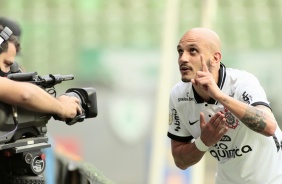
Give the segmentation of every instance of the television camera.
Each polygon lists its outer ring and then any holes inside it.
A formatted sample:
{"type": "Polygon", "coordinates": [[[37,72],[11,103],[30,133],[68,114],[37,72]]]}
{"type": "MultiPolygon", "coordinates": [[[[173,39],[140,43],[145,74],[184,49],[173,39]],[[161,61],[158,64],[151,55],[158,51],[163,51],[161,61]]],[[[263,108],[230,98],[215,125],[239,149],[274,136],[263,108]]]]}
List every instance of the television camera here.
{"type": "MultiPolygon", "coordinates": [[[[6,183],[40,183],[44,184],[44,178],[42,175],[46,165],[45,156],[41,150],[52,146],[48,142],[48,137],[46,137],[47,129],[46,125],[52,116],[56,120],[61,120],[58,116],[54,115],[30,111],[23,108],[12,106],[4,103],[0,103],[0,180],[2,184],[2,179],[6,183]]],[[[96,90],[93,88],[71,88],[66,91],[64,95],[73,96],[77,97],[80,101],[83,113],[82,114],[78,114],[72,119],[68,119],[64,122],[69,125],[72,125],[78,122],[82,122],[87,118],[92,118],[96,117],[98,113],[97,108],[96,90]]],[[[12,73],[7,76],[7,78],[17,81],[29,82],[39,86],[51,95],[56,96],[56,90],[54,86],[64,81],[72,80],[74,79],[73,75],[54,75],[50,74],[45,76],[40,76],[35,72],[31,72],[27,73],[12,73]]]]}

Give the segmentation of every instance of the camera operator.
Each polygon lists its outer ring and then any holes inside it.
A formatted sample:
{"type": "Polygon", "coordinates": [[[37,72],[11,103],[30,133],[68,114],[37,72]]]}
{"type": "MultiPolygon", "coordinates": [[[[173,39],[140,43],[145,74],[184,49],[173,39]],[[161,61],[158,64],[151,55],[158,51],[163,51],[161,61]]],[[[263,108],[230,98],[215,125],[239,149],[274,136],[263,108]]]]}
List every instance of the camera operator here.
{"type": "MultiPolygon", "coordinates": [[[[40,112],[57,115],[63,120],[67,118],[74,118],[77,114],[78,111],[79,115],[82,111],[79,104],[80,102],[78,98],[64,95],[55,98],[39,87],[33,84],[25,82],[18,82],[11,80],[5,77],[10,73],[11,73],[10,68],[14,62],[16,55],[20,50],[20,44],[17,38],[13,35],[11,35],[8,40],[2,42],[0,46],[0,101],[8,104],[13,105],[19,106],[32,111],[40,112]]],[[[0,25],[0,33],[5,29],[0,25]]]]}

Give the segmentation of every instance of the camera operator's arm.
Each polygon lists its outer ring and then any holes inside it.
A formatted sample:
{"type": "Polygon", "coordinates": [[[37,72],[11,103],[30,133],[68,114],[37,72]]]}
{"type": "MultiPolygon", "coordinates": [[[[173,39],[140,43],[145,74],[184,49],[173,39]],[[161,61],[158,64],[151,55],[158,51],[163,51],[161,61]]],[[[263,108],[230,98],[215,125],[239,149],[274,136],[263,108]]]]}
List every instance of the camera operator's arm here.
{"type": "Polygon", "coordinates": [[[66,96],[63,95],[57,98],[55,98],[39,87],[33,84],[25,82],[18,82],[10,80],[6,78],[0,77],[0,101],[8,104],[15,105],[34,111],[47,113],[50,114],[54,114],[58,115],[61,119],[68,118],[72,118],[76,116],[77,112],[81,113],[81,108],[79,105],[79,99],[74,97],[66,96]]]}

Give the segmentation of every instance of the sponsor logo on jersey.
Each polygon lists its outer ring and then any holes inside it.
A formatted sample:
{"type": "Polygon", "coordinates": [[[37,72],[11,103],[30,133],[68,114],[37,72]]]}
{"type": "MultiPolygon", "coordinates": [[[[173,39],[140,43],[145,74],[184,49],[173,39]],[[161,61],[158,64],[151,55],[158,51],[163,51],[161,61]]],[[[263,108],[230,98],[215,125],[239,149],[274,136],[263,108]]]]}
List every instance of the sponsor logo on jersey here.
{"type": "Polygon", "coordinates": [[[218,143],[214,145],[214,148],[217,150],[210,150],[210,154],[219,161],[223,160],[224,159],[240,157],[252,151],[252,150],[251,146],[247,145],[245,145],[241,147],[236,147],[232,149],[229,149],[227,145],[223,143],[218,143]]]}
{"type": "Polygon", "coordinates": [[[233,92],[228,96],[233,97],[234,97],[234,94],[236,93],[233,92]]]}
{"type": "Polygon", "coordinates": [[[242,97],[243,101],[247,103],[248,104],[250,104],[251,99],[252,101],[252,96],[250,95],[245,91],[242,95],[242,97]]]}
{"type": "Polygon", "coordinates": [[[176,109],[172,109],[172,113],[174,124],[175,126],[176,124],[175,131],[179,131],[181,129],[180,126],[180,119],[177,113],[176,109]]]}
{"type": "Polygon", "coordinates": [[[223,135],[223,136],[220,141],[231,141],[231,138],[227,135],[223,135]]]}
{"type": "Polygon", "coordinates": [[[189,97],[189,91],[186,95],[186,97],[178,98],[178,102],[185,101],[192,101],[195,99],[191,97],[189,97]]]}
{"type": "Polygon", "coordinates": [[[239,121],[228,109],[224,108],[224,112],[226,120],[226,124],[229,128],[236,129],[236,128],[239,124],[239,121]]]}
{"type": "Polygon", "coordinates": [[[198,122],[200,120],[192,121],[192,123],[189,119],[189,124],[192,125],[198,122]]]}

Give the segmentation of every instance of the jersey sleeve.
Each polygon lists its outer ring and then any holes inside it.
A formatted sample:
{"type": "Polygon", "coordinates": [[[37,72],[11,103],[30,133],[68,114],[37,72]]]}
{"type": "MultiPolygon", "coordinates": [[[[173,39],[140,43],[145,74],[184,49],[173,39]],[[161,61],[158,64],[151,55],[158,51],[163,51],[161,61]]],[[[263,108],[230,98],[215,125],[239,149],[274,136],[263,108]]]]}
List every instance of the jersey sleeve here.
{"type": "Polygon", "coordinates": [[[266,94],[263,88],[256,77],[253,75],[249,73],[246,73],[241,79],[241,80],[237,87],[237,96],[239,100],[247,104],[249,104],[253,106],[260,105],[264,105],[270,108],[270,105],[268,100],[267,99],[266,94]]]}
{"type": "Polygon", "coordinates": [[[193,138],[183,123],[183,120],[182,120],[180,115],[178,111],[173,102],[173,97],[174,96],[170,95],[169,108],[169,125],[168,132],[167,136],[172,139],[177,141],[184,142],[188,142],[192,140],[193,138]]]}

